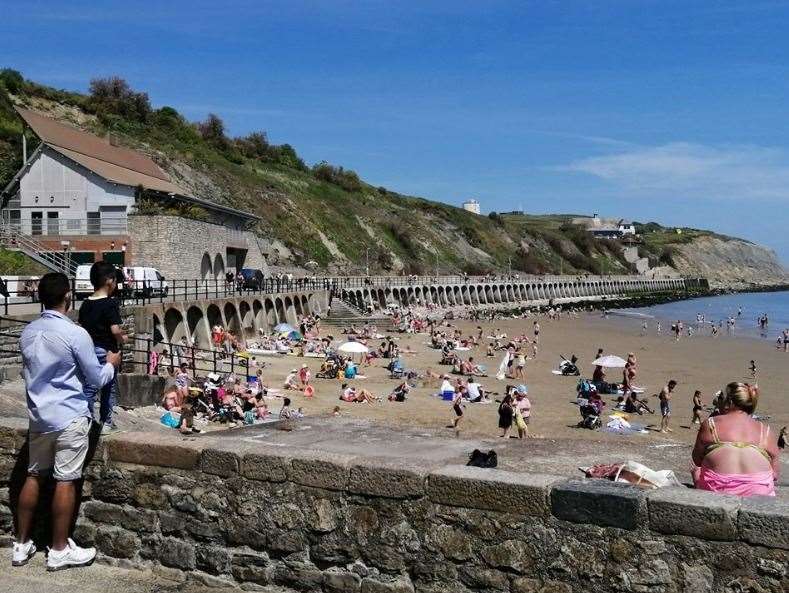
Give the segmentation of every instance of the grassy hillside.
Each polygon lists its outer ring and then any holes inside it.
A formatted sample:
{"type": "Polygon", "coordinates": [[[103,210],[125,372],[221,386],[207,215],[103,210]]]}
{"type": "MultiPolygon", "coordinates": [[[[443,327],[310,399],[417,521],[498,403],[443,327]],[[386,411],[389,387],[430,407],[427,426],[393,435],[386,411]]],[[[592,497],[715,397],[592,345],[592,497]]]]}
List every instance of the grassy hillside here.
{"type": "MultiPolygon", "coordinates": [[[[632,270],[622,257],[619,243],[595,239],[569,223],[569,216],[475,215],[458,208],[372,186],[360,180],[354,172],[322,162],[309,168],[291,146],[269,144],[264,131],[238,138],[229,138],[219,117],[211,114],[204,122],[191,123],[171,107],[152,108],[146,94],[131,90],[121,78],[95,80],[87,94],[52,89],[26,80],[13,70],[0,71],[0,186],[4,186],[20,166],[21,125],[13,110],[13,104],[23,105],[98,134],[112,133],[121,142],[150,154],[181,185],[197,196],[256,213],[263,218],[256,231],[282,253],[277,265],[302,265],[314,260],[324,271],[361,272],[369,260],[371,273],[425,273],[459,271],[483,273],[510,269],[530,273],[554,272],[575,273],[628,273],[632,270]]],[[[644,249],[654,260],[668,260],[672,236],[655,226],[644,249]]],[[[200,217],[200,211],[194,209],[186,215],[200,217]]]]}

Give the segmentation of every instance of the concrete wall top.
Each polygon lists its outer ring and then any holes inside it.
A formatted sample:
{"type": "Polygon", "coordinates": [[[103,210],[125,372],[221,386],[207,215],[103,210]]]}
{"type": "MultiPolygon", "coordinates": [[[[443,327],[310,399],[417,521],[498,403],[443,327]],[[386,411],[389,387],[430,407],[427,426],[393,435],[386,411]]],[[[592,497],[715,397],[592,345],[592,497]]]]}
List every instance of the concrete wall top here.
{"type": "MultiPolygon", "coordinates": [[[[273,482],[290,482],[304,486],[386,498],[423,498],[445,506],[554,518],[572,523],[592,524],[601,527],[690,537],[711,541],[733,541],[780,550],[789,550],[789,498],[750,497],[742,498],[680,487],[651,490],[604,480],[569,479],[554,475],[512,472],[455,465],[431,467],[417,460],[411,465],[357,455],[339,455],[292,448],[240,445],[238,440],[206,439],[187,441],[167,433],[128,433],[100,443],[105,450],[96,456],[108,463],[126,463],[179,469],[221,476],[273,482]]],[[[26,430],[0,423],[0,447],[18,452],[25,442],[26,430]]]]}

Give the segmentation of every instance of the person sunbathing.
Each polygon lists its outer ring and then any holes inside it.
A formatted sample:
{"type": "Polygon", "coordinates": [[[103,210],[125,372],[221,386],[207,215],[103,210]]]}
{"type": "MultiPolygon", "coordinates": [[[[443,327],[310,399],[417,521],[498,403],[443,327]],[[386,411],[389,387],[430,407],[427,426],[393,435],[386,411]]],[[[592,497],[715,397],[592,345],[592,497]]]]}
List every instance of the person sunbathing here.
{"type": "Polygon", "coordinates": [[[365,403],[372,404],[377,400],[367,389],[362,389],[357,391],[355,387],[349,386],[347,384],[343,384],[340,398],[342,401],[356,403],[365,403]]]}
{"type": "Polygon", "coordinates": [[[391,401],[404,402],[407,398],[410,391],[410,386],[407,381],[403,381],[400,385],[398,385],[388,397],[388,400],[391,401]]]}
{"type": "Polygon", "coordinates": [[[467,372],[464,374],[481,377],[486,377],[485,368],[477,364],[476,364],[473,357],[469,357],[468,361],[466,362],[467,372]]]}
{"type": "Polygon", "coordinates": [[[654,413],[644,401],[640,400],[635,392],[631,391],[625,400],[624,405],[624,411],[628,413],[636,413],[642,416],[644,409],[650,413],[654,413]]]}
{"type": "Polygon", "coordinates": [[[692,455],[695,468],[693,472],[695,488],[743,496],[775,496],[775,482],[778,478],[780,465],[777,439],[770,434],[770,427],[752,417],[758,402],[758,388],[754,385],[734,382],[727,385],[720,414],[707,419],[700,427],[692,455]]]}

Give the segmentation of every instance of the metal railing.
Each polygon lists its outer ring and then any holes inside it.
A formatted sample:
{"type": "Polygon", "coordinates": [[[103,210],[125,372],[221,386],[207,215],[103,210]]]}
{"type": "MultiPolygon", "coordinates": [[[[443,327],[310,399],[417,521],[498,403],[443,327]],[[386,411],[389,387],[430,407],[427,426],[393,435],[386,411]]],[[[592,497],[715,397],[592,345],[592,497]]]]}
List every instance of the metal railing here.
{"type": "MultiPolygon", "coordinates": [[[[144,348],[136,348],[127,344],[121,349],[122,361],[120,372],[134,372],[141,367],[141,374],[158,374],[161,368],[176,368],[183,362],[187,362],[187,367],[195,376],[216,373],[223,375],[250,372],[250,357],[233,352],[228,353],[215,349],[207,349],[170,342],[155,342],[149,338],[132,338],[130,342],[143,343],[144,348]],[[154,354],[158,364],[153,364],[154,354]]],[[[0,353],[21,356],[18,344],[19,332],[30,321],[0,316],[0,353]]],[[[265,368],[265,361],[255,361],[254,371],[265,368]]]]}
{"type": "MultiPolygon", "coordinates": [[[[161,368],[168,368],[177,369],[181,363],[185,363],[194,376],[204,376],[211,372],[223,375],[240,373],[249,374],[251,357],[244,354],[230,353],[215,349],[207,349],[170,342],[155,342],[149,338],[144,339],[136,338],[137,344],[144,342],[144,348],[137,348],[125,345],[121,351],[124,356],[123,367],[131,367],[136,371],[138,367],[143,367],[142,374],[160,374],[161,368]],[[156,364],[153,363],[155,354],[156,364]]],[[[255,360],[256,366],[252,367],[254,372],[265,367],[265,362],[255,360]]]]}
{"type": "MultiPolygon", "coordinates": [[[[631,276],[613,277],[527,276],[512,279],[487,277],[439,276],[435,277],[323,277],[283,278],[271,277],[240,282],[221,279],[179,279],[145,280],[126,282],[120,287],[117,295],[123,306],[137,306],[158,303],[181,302],[294,292],[315,291],[329,291],[340,297],[342,290],[433,285],[467,283],[539,283],[583,281],[607,281],[626,280],[631,282],[640,279],[631,276]]],[[[37,281],[30,280],[26,286],[9,291],[9,297],[0,297],[0,310],[7,315],[13,307],[17,311],[20,305],[29,305],[37,303],[37,281]]],[[[94,291],[88,279],[76,280],[72,278],[72,292],[76,299],[89,295],[94,291]]]]}
{"type": "Polygon", "coordinates": [[[84,217],[33,218],[24,220],[4,217],[3,224],[9,231],[20,235],[31,236],[51,236],[55,237],[64,236],[105,235],[124,235],[128,233],[128,222],[126,216],[98,218],[84,217]]]}

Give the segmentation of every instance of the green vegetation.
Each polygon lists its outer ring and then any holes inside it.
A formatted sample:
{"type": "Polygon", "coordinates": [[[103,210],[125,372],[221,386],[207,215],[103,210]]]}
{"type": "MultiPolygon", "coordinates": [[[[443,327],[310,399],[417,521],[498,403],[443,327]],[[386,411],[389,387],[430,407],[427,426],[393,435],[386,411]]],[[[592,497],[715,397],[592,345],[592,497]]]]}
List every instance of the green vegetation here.
{"type": "Polygon", "coordinates": [[[0,274],[5,275],[40,275],[47,272],[45,268],[22,253],[16,251],[12,251],[0,248],[0,274]]]}
{"type": "MultiPolygon", "coordinates": [[[[88,95],[54,89],[28,81],[18,71],[0,70],[0,187],[4,186],[21,166],[20,149],[22,127],[12,105],[26,105],[40,111],[56,111],[58,116],[100,135],[111,133],[121,143],[151,153],[166,171],[176,172],[175,181],[199,197],[260,215],[258,234],[282,241],[291,251],[297,264],[315,260],[322,267],[350,273],[363,270],[368,260],[372,272],[427,273],[457,271],[478,274],[509,269],[530,273],[630,273],[617,242],[597,240],[570,222],[571,216],[530,216],[511,212],[478,216],[457,207],[403,195],[364,183],[353,170],[323,162],[308,167],[290,144],[273,145],[263,130],[240,137],[230,137],[220,116],[210,113],[203,122],[190,122],[170,106],[153,108],[145,92],[134,91],[121,77],[92,80],[88,95]]],[[[171,208],[143,195],[137,212],[165,212],[196,218],[206,215],[197,207],[171,208]]],[[[665,228],[648,226],[650,240],[644,247],[653,259],[663,257],[665,228]]]]}

